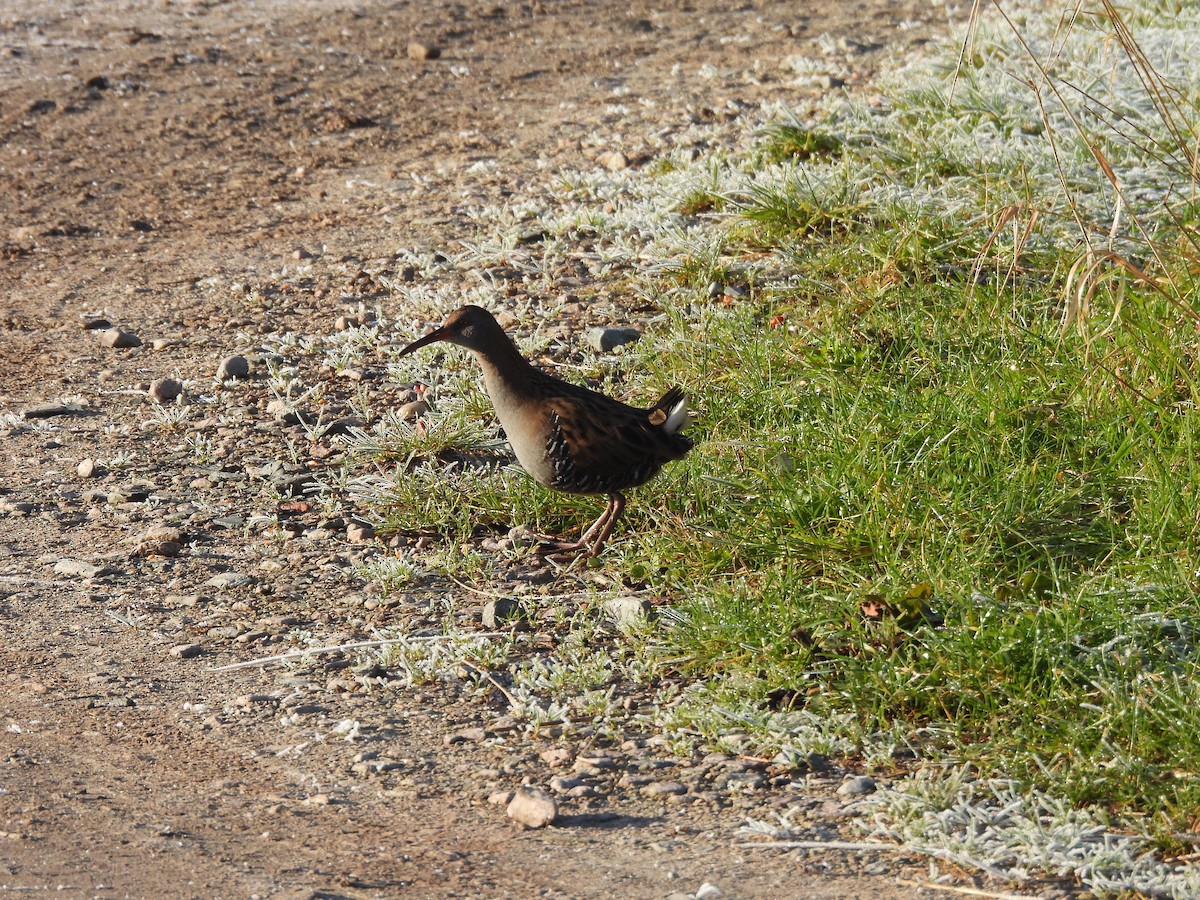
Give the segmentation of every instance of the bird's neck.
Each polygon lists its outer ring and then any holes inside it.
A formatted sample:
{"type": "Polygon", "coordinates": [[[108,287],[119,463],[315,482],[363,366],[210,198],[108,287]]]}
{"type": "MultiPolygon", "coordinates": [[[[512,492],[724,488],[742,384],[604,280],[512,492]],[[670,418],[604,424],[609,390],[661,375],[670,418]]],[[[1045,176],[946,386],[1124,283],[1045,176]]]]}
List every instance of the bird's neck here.
{"type": "Polygon", "coordinates": [[[503,340],[494,341],[486,350],[474,350],[483,371],[488,391],[495,403],[503,397],[521,396],[529,392],[532,384],[537,380],[539,373],[519,352],[508,336],[503,336],[503,340]]]}

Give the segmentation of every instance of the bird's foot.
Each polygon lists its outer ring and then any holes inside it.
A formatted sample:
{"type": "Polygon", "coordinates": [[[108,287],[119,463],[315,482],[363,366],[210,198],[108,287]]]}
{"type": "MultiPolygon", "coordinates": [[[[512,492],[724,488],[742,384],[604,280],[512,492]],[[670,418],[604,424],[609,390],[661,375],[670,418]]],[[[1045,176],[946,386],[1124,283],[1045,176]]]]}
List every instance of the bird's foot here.
{"type": "Polygon", "coordinates": [[[564,540],[556,536],[533,531],[521,524],[510,529],[507,538],[514,547],[528,547],[537,556],[552,562],[562,563],[585,556],[594,556],[590,542],[586,535],[578,540],[564,540]]]}
{"type": "Polygon", "coordinates": [[[595,549],[581,541],[564,541],[546,537],[535,550],[536,554],[550,561],[562,563],[595,556],[595,549]]]}

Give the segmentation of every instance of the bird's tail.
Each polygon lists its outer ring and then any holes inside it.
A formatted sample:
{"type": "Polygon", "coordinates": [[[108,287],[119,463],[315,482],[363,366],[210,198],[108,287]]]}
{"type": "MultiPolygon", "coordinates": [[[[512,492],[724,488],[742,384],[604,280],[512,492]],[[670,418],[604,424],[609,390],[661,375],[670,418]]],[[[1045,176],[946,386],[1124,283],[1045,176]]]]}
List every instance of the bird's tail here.
{"type": "Polygon", "coordinates": [[[651,408],[651,421],[657,424],[657,420],[661,418],[661,428],[669,434],[676,434],[688,423],[689,419],[685,394],[680,387],[674,386],[664,394],[662,398],[651,408]]]}

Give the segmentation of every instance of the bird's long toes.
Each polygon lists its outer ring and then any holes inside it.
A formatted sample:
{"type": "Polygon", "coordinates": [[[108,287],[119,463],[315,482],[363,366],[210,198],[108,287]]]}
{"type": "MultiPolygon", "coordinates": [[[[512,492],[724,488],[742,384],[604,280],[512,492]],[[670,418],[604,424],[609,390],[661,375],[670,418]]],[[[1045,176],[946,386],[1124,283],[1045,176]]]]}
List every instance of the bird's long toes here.
{"type": "Polygon", "coordinates": [[[581,541],[567,541],[546,537],[539,544],[535,549],[535,553],[542,556],[550,554],[575,554],[589,549],[588,545],[581,541]]]}

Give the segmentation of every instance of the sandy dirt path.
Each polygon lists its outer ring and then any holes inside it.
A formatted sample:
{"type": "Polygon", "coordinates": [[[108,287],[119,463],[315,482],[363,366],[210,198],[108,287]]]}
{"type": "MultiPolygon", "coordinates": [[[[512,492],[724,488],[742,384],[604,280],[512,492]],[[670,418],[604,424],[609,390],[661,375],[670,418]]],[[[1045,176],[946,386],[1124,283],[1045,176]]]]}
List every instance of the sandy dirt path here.
{"type": "Polygon", "coordinates": [[[902,855],[749,851],[733,846],[740,821],[795,800],[795,795],[677,805],[614,785],[602,801],[567,806],[557,827],[521,832],[487,798],[496,784],[543,783],[551,766],[530,743],[446,741],[480,717],[470,700],[436,685],[398,695],[336,691],[337,665],[312,678],[256,670],[213,672],[214,665],[267,652],[289,628],[354,638],[365,626],[339,598],[361,588],[344,573],[358,551],[336,534],[318,548],[297,548],[253,527],[253,511],[282,515],[229,461],[261,467],[286,456],[290,435],[253,417],[266,404],[262,385],[244,388],[245,419],[206,423],[218,463],[202,467],[187,433],[145,426],[144,386],[155,377],[207,373],[247,335],[326,329],[359,298],[388,303],[364,273],[407,247],[433,252],[473,237],[472,203],[519,202],[524,190],[558,168],[587,168],[612,150],[641,165],[656,131],[776,101],[804,109],[823,88],[797,86],[783,63],[794,54],[834,56],[840,72],[824,89],[862,88],[891,52],[909,50],[945,25],[943,11],[912,0],[807,6],[788,3],[394,3],[25,0],[0,10],[0,413],[0,713],[0,891],[109,897],[688,897],[708,881],[729,897],[895,898],[913,896],[924,866],[902,855]],[[88,316],[140,333],[145,345],[127,353],[100,347],[88,316]],[[186,553],[141,552],[153,526],[182,529],[186,553]],[[240,594],[205,587],[215,572],[266,572],[240,594]],[[302,261],[312,272],[282,292],[271,274],[302,261]],[[77,407],[46,418],[24,416],[33,406],[66,402],[77,407]],[[369,773],[370,751],[397,761],[393,771],[369,773]],[[170,648],[195,643],[204,654],[180,660],[170,648]],[[363,742],[346,742],[342,722],[358,722],[363,742]],[[77,468],[86,459],[107,461],[88,477],[77,468]]]}

